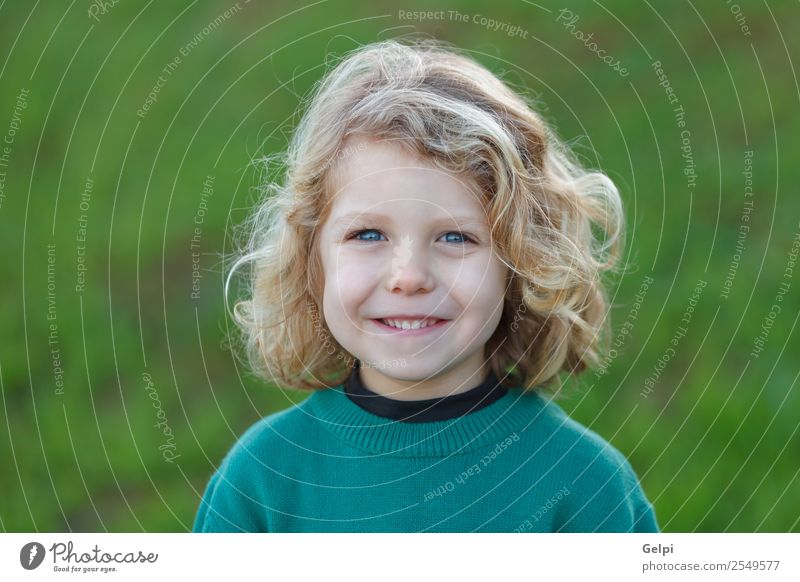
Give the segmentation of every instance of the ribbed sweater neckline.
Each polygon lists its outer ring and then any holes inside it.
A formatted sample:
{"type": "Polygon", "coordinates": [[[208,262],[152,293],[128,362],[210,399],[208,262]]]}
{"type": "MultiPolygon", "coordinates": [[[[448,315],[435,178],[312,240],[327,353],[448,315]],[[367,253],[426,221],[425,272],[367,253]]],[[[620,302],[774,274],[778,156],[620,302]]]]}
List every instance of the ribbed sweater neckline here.
{"type": "Polygon", "coordinates": [[[481,447],[497,443],[522,428],[533,419],[545,403],[544,399],[535,392],[525,392],[520,388],[510,387],[502,397],[485,407],[463,416],[438,421],[409,423],[378,416],[360,407],[348,397],[344,384],[315,392],[307,401],[311,413],[327,430],[340,439],[363,451],[376,454],[416,457],[445,457],[456,454],[463,454],[481,447]]]}
{"type": "Polygon", "coordinates": [[[344,383],[345,393],[350,399],[362,408],[380,417],[407,422],[430,422],[450,419],[473,413],[491,404],[503,396],[508,388],[501,384],[491,369],[486,378],[477,385],[465,391],[441,397],[413,400],[399,400],[376,393],[364,384],[361,378],[361,363],[357,359],[350,376],[344,383]]]}

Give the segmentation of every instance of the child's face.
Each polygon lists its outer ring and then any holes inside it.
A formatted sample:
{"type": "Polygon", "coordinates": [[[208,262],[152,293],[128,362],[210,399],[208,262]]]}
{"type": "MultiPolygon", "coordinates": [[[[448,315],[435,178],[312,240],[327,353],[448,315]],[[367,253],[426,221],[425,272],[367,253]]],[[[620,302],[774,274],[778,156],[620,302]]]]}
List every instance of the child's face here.
{"type": "Polygon", "coordinates": [[[340,160],[328,216],[319,233],[319,248],[324,275],[323,314],[333,336],[354,357],[362,362],[362,378],[368,387],[397,390],[413,386],[415,394],[392,394],[400,400],[433,397],[470,389],[482,381],[486,375],[484,346],[496,329],[502,314],[507,269],[492,250],[489,224],[473,181],[448,173],[388,142],[351,140],[340,160]],[[378,321],[395,316],[419,316],[447,320],[427,329],[397,330],[378,321]]]}

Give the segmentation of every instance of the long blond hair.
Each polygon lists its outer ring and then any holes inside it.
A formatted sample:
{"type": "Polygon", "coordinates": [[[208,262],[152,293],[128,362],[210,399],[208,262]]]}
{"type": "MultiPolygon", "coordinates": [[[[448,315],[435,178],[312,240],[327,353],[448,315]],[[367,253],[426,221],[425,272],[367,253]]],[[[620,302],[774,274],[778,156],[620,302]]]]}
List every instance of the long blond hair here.
{"type": "Polygon", "coordinates": [[[236,302],[233,310],[249,365],[259,377],[288,387],[311,390],[340,385],[352,369],[352,359],[327,329],[321,312],[323,271],[314,245],[326,213],[331,171],[343,154],[342,145],[349,135],[364,133],[400,142],[444,169],[472,176],[482,190],[496,253],[510,269],[504,308],[498,328],[487,344],[491,368],[504,384],[530,389],[560,383],[560,372],[576,374],[598,363],[607,344],[606,297],[600,276],[616,265],[622,244],[623,218],[620,196],[612,181],[601,172],[584,169],[529,104],[490,71],[450,45],[434,40],[388,40],[360,47],[345,56],[318,83],[288,147],[279,160],[285,172],[281,182],[269,175],[263,184],[262,200],[244,225],[247,236],[227,277],[226,298],[233,273],[244,264],[252,265],[245,279],[247,294],[236,302]]]}

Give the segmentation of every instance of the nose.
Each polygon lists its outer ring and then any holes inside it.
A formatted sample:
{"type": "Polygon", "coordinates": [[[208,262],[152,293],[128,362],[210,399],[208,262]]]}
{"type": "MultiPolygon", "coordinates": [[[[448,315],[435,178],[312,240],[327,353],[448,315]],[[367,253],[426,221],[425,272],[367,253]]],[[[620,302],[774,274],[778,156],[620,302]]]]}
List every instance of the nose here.
{"type": "Polygon", "coordinates": [[[387,290],[393,293],[407,293],[428,292],[432,290],[434,285],[433,277],[426,252],[413,246],[410,237],[403,237],[400,244],[394,246],[388,278],[386,278],[387,290]]]}

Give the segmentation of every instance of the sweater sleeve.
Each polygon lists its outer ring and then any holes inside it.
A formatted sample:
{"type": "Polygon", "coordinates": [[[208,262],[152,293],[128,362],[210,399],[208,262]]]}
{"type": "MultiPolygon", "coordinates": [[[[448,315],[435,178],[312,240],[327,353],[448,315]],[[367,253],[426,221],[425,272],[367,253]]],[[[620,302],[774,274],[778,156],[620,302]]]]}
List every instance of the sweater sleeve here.
{"type": "Polygon", "coordinates": [[[638,533],[656,533],[660,531],[656,518],[653,506],[646,498],[642,502],[635,506],[634,511],[633,532],[638,533]]]}
{"type": "Polygon", "coordinates": [[[579,477],[570,484],[571,494],[566,498],[567,502],[559,514],[559,521],[556,526],[556,531],[567,532],[646,533],[660,532],[653,506],[644,493],[634,469],[623,455],[611,446],[606,444],[600,454],[592,458],[579,477]]]}
{"type": "Polygon", "coordinates": [[[648,533],[660,531],[656,518],[654,508],[652,504],[646,496],[635,471],[626,458],[619,452],[622,465],[620,470],[623,474],[623,482],[625,485],[625,495],[628,500],[628,504],[631,509],[632,523],[629,531],[637,533],[648,533]]]}
{"type": "Polygon", "coordinates": [[[265,516],[266,502],[264,497],[265,485],[260,478],[257,471],[258,463],[254,461],[251,435],[255,432],[251,431],[235,444],[209,480],[197,511],[192,530],[196,532],[234,533],[241,532],[268,532],[265,516]]]}
{"type": "Polygon", "coordinates": [[[210,505],[209,501],[213,495],[213,491],[219,476],[218,472],[215,472],[212,476],[201,499],[194,521],[192,532],[199,533],[206,531],[206,523],[209,519],[208,514],[210,505]]]}
{"type": "Polygon", "coordinates": [[[655,533],[660,532],[653,505],[646,496],[635,471],[627,459],[618,451],[612,448],[613,455],[617,458],[618,465],[615,477],[609,481],[607,490],[611,502],[608,506],[608,522],[599,523],[599,529],[604,530],[637,533],[655,533]]]}
{"type": "Polygon", "coordinates": [[[192,530],[196,533],[222,533],[267,532],[262,520],[258,518],[257,508],[258,502],[251,497],[251,492],[244,487],[242,481],[228,475],[224,466],[213,474],[207,486],[197,511],[192,530]]]}

